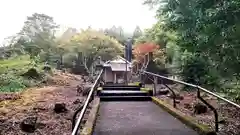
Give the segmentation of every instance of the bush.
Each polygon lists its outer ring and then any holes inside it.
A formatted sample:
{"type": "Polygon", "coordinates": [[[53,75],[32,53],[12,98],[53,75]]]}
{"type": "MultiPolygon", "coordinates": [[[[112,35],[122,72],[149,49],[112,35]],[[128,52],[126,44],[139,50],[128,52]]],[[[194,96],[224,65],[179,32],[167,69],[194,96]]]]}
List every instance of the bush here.
{"type": "Polygon", "coordinates": [[[35,74],[36,72],[34,71],[32,75],[32,72],[29,74],[29,69],[33,69],[33,67],[33,66],[30,62],[30,61],[29,57],[25,56],[19,56],[17,57],[12,57],[8,59],[2,60],[0,62],[0,91],[11,92],[21,91],[22,90],[28,87],[30,87],[38,85],[41,81],[42,78],[44,74],[44,73],[39,72],[42,70],[38,69],[42,66],[39,64],[35,66],[38,66],[34,68],[37,72],[38,71],[36,76],[35,74]],[[25,74],[23,73],[27,73],[27,74],[31,76],[33,75],[36,79],[32,79],[28,77],[27,78],[20,75],[25,74]],[[36,77],[37,75],[37,79],[36,77]]]}
{"type": "Polygon", "coordinates": [[[73,67],[73,61],[75,61],[77,59],[76,54],[72,53],[68,53],[64,55],[63,58],[63,63],[64,67],[69,67],[67,68],[73,67]]]}
{"type": "Polygon", "coordinates": [[[209,61],[205,58],[197,54],[188,54],[184,53],[186,54],[183,57],[183,62],[181,66],[181,74],[183,81],[194,84],[210,88],[219,88],[219,79],[220,79],[216,71],[212,67],[209,61]]]}
{"type": "Polygon", "coordinates": [[[27,87],[24,84],[24,79],[22,77],[18,77],[13,75],[8,74],[4,75],[2,74],[0,78],[0,91],[11,92],[19,91],[25,88],[27,87]]]}

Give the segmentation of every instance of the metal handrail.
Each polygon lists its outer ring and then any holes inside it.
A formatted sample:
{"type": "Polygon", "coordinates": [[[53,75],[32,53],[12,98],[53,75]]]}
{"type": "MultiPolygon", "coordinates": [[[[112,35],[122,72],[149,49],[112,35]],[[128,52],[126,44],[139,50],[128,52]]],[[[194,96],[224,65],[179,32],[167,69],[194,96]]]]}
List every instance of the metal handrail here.
{"type": "Polygon", "coordinates": [[[188,83],[174,79],[169,78],[164,76],[149,72],[145,71],[139,71],[153,76],[154,76],[168,80],[181,84],[192,87],[199,89],[202,91],[207,93],[224,101],[234,106],[235,107],[239,108],[240,110],[240,105],[237,104],[233,102],[218,95],[204,88],[203,88],[200,86],[188,83]]]}
{"type": "Polygon", "coordinates": [[[99,74],[92,87],[91,88],[91,89],[84,104],[83,109],[81,111],[79,118],[78,118],[75,126],[73,130],[71,135],[76,135],[80,126],[82,120],[85,113],[87,109],[88,104],[89,106],[90,100],[91,98],[95,89],[95,88],[97,85],[103,72],[103,70],[101,70],[99,74]]]}
{"type": "MultiPolygon", "coordinates": [[[[145,71],[140,71],[140,73],[144,73],[155,77],[160,77],[158,78],[169,80],[173,82],[174,82],[188,86],[192,87],[197,89],[197,98],[198,98],[212,110],[214,114],[215,120],[215,131],[217,132],[219,131],[219,127],[218,114],[217,110],[210,104],[200,96],[200,91],[202,91],[208,94],[218,98],[219,99],[220,99],[230,104],[235,107],[240,109],[240,105],[237,104],[216,94],[204,88],[203,88],[200,86],[188,83],[174,79],[169,78],[164,76],[149,72],[145,71]]],[[[175,105],[174,106],[175,108],[175,105]]]]}

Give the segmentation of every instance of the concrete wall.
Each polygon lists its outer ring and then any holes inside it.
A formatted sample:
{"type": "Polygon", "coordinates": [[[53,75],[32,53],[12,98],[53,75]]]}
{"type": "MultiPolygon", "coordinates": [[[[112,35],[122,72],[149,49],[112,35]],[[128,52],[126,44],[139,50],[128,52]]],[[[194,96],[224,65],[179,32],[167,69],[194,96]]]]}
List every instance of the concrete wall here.
{"type": "MultiPolygon", "coordinates": [[[[111,68],[105,68],[103,75],[103,78],[105,82],[110,82],[117,83],[119,79],[120,83],[121,81],[122,78],[124,81],[125,77],[125,72],[123,71],[117,71],[113,72],[112,73],[111,68]],[[115,79],[115,72],[117,74],[115,79]]],[[[128,72],[127,74],[128,80],[129,80],[131,76],[131,72],[128,72]]]]}
{"type": "MultiPolygon", "coordinates": [[[[125,72],[123,71],[117,71],[113,72],[113,74],[114,76],[116,72],[116,78],[115,83],[124,83],[125,81],[125,72]]],[[[128,72],[127,75],[128,81],[130,79],[131,73],[132,72],[128,72]]]]}
{"type": "MultiPolygon", "coordinates": [[[[111,63],[111,65],[113,69],[117,69],[119,71],[126,71],[126,64],[124,63],[111,63]]],[[[127,70],[129,71],[131,66],[132,65],[127,64],[127,70]]]]}
{"type": "Polygon", "coordinates": [[[113,82],[114,81],[114,77],[110,67],[109,68],[105,68],[104,72],[103,76],[104,74],[104,81],[107,82],[113,82]]]}

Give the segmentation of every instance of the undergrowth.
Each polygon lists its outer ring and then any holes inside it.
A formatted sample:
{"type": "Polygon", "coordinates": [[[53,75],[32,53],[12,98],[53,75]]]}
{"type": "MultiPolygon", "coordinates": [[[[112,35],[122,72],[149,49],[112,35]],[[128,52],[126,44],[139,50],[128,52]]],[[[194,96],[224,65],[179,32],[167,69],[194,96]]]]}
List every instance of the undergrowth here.
{"type": "Polygon", "coordinates": [[[24,55],[25,56],[21,56],[10,58],[5,60],[1,60],[0,63],[0,91],[3,92],[15,92],[20,91],[28,87],[30,87],[38,85],[44,77],[43,74],[44,74],[42,70],[42,64],[38,64],[32,63],[29,57],[24,55]],[[42,75],[42,78],[37,79],[32,79],[21,76],[24,73],[30,69],[31,68],[35,68],[38,72],[38,73],[42,75]]]}

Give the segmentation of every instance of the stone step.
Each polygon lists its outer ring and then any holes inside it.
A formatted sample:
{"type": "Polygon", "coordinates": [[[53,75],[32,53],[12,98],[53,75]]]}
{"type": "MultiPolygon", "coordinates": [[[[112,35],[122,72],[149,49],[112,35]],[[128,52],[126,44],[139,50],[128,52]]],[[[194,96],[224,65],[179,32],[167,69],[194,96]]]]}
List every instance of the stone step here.
{"type": "Polygon", "coordinates": [[[124,90],[103,90],[99,92],[99,96],[146,96],[150,95],[150,92],[148,91],[138,91],[124,90]]]}
{"type": "Polygon", "coordinates": [[[151,100],[151,96],[100,96],[100,101],[150,101],[151,100]]]}

